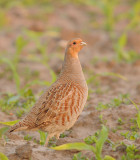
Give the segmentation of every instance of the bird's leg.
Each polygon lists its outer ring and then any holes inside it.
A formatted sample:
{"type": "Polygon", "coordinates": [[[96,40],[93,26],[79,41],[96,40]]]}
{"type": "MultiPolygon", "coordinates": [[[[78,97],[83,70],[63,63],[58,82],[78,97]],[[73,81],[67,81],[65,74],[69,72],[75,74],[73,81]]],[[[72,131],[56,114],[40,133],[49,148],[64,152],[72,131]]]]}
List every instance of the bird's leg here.
{"type": "Polygon", "coordinates": [[[49,139],[53,137],[55,135],[53,134],[48,134],[47,137],[46,141],[44,146],[47,147],[48,145],[49,139]]]}
{"type": "Polygon", "coordinates": [[[48,145],[49,140],[51,137],[48,133],[46,141],[44,146],[47,147],[48,145]]]}
{"type": "Polygon", "coordinates": [[[59,140],[60,134],[60,133],[56,134],[55,133],[56,145],[57,143],[58,138],[59,140]]]}

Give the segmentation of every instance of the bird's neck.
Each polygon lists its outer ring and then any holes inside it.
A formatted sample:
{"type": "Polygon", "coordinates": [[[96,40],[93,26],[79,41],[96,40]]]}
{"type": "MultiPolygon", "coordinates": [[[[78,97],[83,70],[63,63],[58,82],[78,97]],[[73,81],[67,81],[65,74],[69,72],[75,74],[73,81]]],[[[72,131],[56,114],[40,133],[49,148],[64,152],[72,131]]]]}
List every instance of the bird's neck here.
{"type": "Polygon", "coordinates": [[[61,81],[62,79],[65,80],[66,80],[66,79],[74,82],[79,83],[82,85],[83,83],[83,85],[85,84],[85,80],[82,69],[78,56],[78,53],[76,57],[72,56],[72,54],[70,54],[67,52],[66,51],[65,56],[62,68],[60,75],[59,79],[60,77],[61,81]]]}

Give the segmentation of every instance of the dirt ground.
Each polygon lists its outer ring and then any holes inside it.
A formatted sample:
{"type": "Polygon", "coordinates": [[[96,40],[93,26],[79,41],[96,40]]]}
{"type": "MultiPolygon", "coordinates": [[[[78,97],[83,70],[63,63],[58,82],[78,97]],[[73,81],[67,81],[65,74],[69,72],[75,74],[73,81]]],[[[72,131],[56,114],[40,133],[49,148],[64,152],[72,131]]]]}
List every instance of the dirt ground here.
{"type": "MultiPolygon", "coordinates": [[[[77,122],[70,130],[65,132],[66,137],[60,139],[55,143],[58,145],[70,142],[83,142],[86,137],[93,134],[101,129],[102,124],[105,124],[109,129],[109,134],[108,138],[115,144],[123,142],[127,145],[131,145],[134,144],[138,149],[137,154],[140,154],[140,131],[137,131],[139,137],[134,140],[127,138],[120,133],[128,132],[126,131],[132,132],[132,126],[134,126],[132,119],[136,119],[137,111],[135,107],[132,103],[127,104],[122,103],[115,107],[111,106],[105,109],[97,109],[100,103],[106,104],[110,104],[114,98],[118,98],[122,94],[128,94],[131,98],[139,107],[140,101],[140,59],[132,63],[124,63],[126,62],[119,63],[113,59],[114,55],[116,54],[113,48],[113,43],[108,32],[103,30],[94,29],[92,19],[92,13],[95,12],[100,17],[100,13],[96,7],[86,6],[79,6],[68,4],[57,7],[53,12],[44,14],[39,8],[35,7],[29,9],[22,7],[14,7],[8,10],[7,14],[8,20],[7,25],[11,26],[10,29],[4,29],[0,31],[0,51],[2,56],[6,52],[11,54],[6,54],[10,59],[15,51],[15,40],[17,36],[22,35],[27,38],[24,30],[26,29],[37,32],[42,32],[41,41],[46,45],[46,49],[49,59],[48,63],[52,70],[58,75],[60,71],[63,60],[65,46],[67,41],[68,40],[75,37],[81,37],[88,45],[79,54],[84,73],[87,80],[91,77],[95,77],[94,81],[89,81],[88,86],[90,91],[88,100],[84,109],[77,122]],[[113,72],[124,76],[128,80],[124,80],[118,77],[113,76],[103,75],[106,72],[113,72]],[[56,27],[61,29],[55,32],[49,30],[56,27]],[[107,60],[103,60],[105,56],[107,60]],[[97,58],[96,62],[92,62],[97,58]],[[122,121],[119,123],[118,119],[122,121]]],[[[56,151],[49,149],[34,142],[24,140],[24,136],[27,134],[31,135],[35,139],[39,141],[39,132],[18,132],[9,136],[7,142],[2,138],[0,142],[0,151],[6,154],[10,160],[22,160],[26,159],[39,160],[49,160],[53,159],[58,160],[71,160],[74,154],[78,153],[78,151],[56,151]]],[[[40,53],[36,48],[34,42],[30,41],[21,54],[18,69],[21,79],[21,83],[23,86],[30,81],[34,80],[36,75],[27,81],[24,77],[26,73],[26,68],[30,69],[30,74],[37,71],[37,79],[44,81],[51,81],[51,75],[44,65],[37,61],[34,61],[30,58],[37,55],[37,58],[42,58],[40,53]],[[36,54],[34,55],[33,50],[35,49],[36,54]]],[[[4,74],[4,76],[0,78],[0,85],[1,99],[6,92],[17,94],[16,93],[16,88],[10,71],[5,69],[5,65],[1,65],[0,70],[0,75],[4,74]]],[[[119,160],[125,154],[126,156],[126,150],[125,146],[121,145],[116,148],[116,150],[113,150],[111,144],[106,142],[103,148],[103,155],[109,155],[119,160]]],[[[126,49],[132,49],[139,53],[140,53],[140,34],[134,31],[129,31],[127,35],[128,39],[126,49]]],[[[18,119],[13,110],[7,113],[0,111],[0,121],[9,121],[18,119]]],[[[38,94],[46,87],[39,85],[34,85],[30,87],[38,99],[38,94]]],[[[123,29],[127,22],[123,21],[115,26],[116,33],[119,35],[122,33],[123,29]]],[[[95,159],[95,155],[89,151],[82,151],[82,155],[86,156],[86,157],[95,159]]],[[[127,11],[130,7],[123,5],[117,8],[118,14],[125,10],[127,11]]],[[[102,21],[102,17],[98,20],[102,21]]]]}

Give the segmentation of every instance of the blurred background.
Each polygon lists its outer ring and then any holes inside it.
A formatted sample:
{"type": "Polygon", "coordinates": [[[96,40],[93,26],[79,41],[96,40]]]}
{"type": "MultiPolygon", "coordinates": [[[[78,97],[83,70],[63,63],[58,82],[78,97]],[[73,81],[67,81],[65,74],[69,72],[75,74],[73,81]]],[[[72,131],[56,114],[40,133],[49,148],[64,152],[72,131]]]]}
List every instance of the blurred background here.
{"type": "MultiPolygon", "coordinates": [[[[119,133],[127,131],[131,133],[131,125],[134,126],[130,119],[135,119],[136,109],[128,99],[129,96],[138,106],[140,103],[140,19],[140,0],[63,0],[59,1],[55,0],[0,0],[0,121],[9,121],[19,119],[27,113],[45,88],[51,85],[56,79],[61,70],[66,44],[71,38],[80,38],[88,44],[79,54],[80,61],[89,87],[89,94],[87,103],[83,113],[72,130],[66,137],[72,137],[76,139],[80,138],[82,139],[98,130],[103,122],[103,120],[107,120],[105,124],[111,129],[110,138],[115,136],[112,130],[118,128],[117,124],[125,121],[124,125],[117,133],[120,140],[128,139],[119,133]]],[[[125,152],[117,151],[116,158],[125,152]]],[[[105,151],[108,153],[114,153],[110,150],[105,151]]],[[[1,133],[1,138],[6,130],[6,129],[1,133]]],[[[65,159],[62,153],[62,159],[65,159]]],[[[23,133],[23,137],[27,136],[23,133]]],[[[11,148],[10,144],[7,148],[11,148]]],[[[0,149],[4,150],[4,146],[0,149]]],[[[9,153],[8,150],[4,152],[9,153]]],[[[72,157],[73,153],[69,155],[72,157]]]]}

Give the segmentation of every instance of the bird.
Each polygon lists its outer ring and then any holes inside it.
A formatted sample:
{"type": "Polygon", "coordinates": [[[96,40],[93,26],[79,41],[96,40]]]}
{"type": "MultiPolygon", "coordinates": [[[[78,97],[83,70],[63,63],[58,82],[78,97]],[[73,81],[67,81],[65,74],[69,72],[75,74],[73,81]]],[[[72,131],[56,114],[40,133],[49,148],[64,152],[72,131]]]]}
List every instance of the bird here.
{"type": "Polygon", "coordinates": [[[58,140],[60,135],[60,134],[64,132],[65,130],[69,130],[75,123],[83,110],[87,100],[88,92],[88,87],[83,73],[78,54],[81,49],[88,44],[84,43],[81,38],[76,38],[69,41],[66,47],[64,59],[61,71],[56,81],[47,89],[44,92],[24,118],[20,121],[10,128],[9,133],[11,133],[15,131],[20,131],[24,130],[35,131],[40,130],[46,132],[47,132],[47,136],[45,144],[45,146],[48,146],[49,139],[53,137],[54,135],[58,140]]]}

